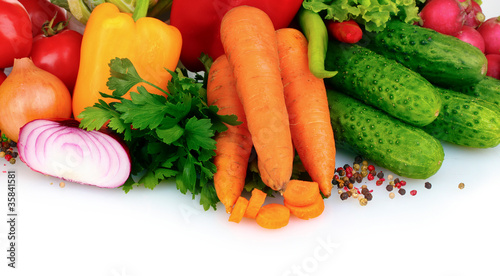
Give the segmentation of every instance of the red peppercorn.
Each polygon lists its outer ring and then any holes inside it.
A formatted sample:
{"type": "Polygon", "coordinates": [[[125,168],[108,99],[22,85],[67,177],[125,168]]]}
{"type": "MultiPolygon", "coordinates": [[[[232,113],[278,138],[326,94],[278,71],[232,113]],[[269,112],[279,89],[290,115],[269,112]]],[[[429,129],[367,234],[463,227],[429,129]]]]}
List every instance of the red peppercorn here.
{"type": "Polygon", "coordinates": [[[353,168],[350,166],[349,166],[346,168],[345,169],[347,173],[351,172],[352,174],[353,168]]]}
{"type": "Polygon", "coordinates": [[[374,179],[374,175],[370,174],[368,174],[367,177],[368,180],[370,181],[374,179]]]}
{"type": "Polygon", "coordinates": [[[378,186],[382,185],[383,181],[384,180],[380,180],[380,179],[376,181],[376,185],[378,186]]]}
{"type": "Polygon", "coordinates": [[[346,173],[346,177],[351,178],[352,176],[352,172],[351,171],[347,171],[346,173]]]}
{"type": "Polygon", "coordinates": [[[402,180],[400,182],[401,186],[405,186],[406,185],[406,181],[402,180]]]}
{"type": "Polygon", "coordinates": [[[10,161],[10,160],[12,157],[12,155],[8,154],[6,154],[4,158],[5,158],[6,161],[10,161]]]}
{"type": "Polygon", "coordinates": [[[369,170],[367,171],[371,171],[375,170],[375,167],[373,165],[369,165],[367,169],[369,170]]]}
{"type": "Polygon", "coordinates": [[[409,193],[413,196],[415,196],[417,193],[417,191],[415,190],[413,190],[409,193]]]}

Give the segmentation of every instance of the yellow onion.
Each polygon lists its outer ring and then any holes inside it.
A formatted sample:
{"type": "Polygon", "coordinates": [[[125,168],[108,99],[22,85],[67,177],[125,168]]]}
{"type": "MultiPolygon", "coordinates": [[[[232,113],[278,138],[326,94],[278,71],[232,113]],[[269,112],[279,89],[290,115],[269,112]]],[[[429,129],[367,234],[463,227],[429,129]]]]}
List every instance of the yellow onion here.
{"type": "Polygon", "coordinates": [[[13,67],[11,72],[0,86],[0,98],[2,105],[0,108],[0,131],[13,141],[18,142],[20,128],[30,121],[38,119],[71,118],[71,97],[70,93],[62,81],[54,75],[35,66],[31,59],[27,58],[15,59],[13,67]]]}

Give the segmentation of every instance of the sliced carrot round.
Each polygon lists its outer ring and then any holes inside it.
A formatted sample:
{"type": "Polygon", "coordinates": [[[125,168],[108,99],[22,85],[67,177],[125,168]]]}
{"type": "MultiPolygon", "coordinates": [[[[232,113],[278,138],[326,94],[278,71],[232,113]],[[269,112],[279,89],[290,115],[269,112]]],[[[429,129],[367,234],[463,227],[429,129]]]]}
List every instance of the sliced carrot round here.
{"type": "Polygon", "coordinates": [[[252,194],[249,200],[249,202],[245,212],[244,216],[250,218],[255,219],[259,211],[264,203],[267,196],[267,194],[258,189],[253,188],[255,189],[252,190],[252,194]]]}
{"type": "Polygon", "coordinates": [[[246,210],[249,202],[246,198],[239,196],[234,206],[230,215],[229,220],[230,221],[238,223],[241,221],[244,216],[246,210]]]}
{"type": "Polygon", "coordinates": [[[292,214],[297,217],[305,220],[315,218],[322,214],[325,208],[324,201],[321,195],[319,194],[318,194],[315,201],[312,204],[304,206],[296,206],[292,204],[291,204],[285,200],[284,205],[290,210],[291,214],[292,214]]]}
{"type": "Polygon", "coordinates": [[[311,204],[315,202],[320,194],[319,186],[317,182],[297,180],[295,178],[294,180],[290,180],[283,195],[285,201],[292,205],[300,207],[301,206],[306,206],[311,204]]]}
{"type": "Polygon", "coordinates": [[[290,215],[290,210],[283,205],[275,203],[271,203],[261,207],[256,217],[257,224],[264,228],[269,229],[276,229],[281,228],[287,225],[289,221],[290,215]]]}

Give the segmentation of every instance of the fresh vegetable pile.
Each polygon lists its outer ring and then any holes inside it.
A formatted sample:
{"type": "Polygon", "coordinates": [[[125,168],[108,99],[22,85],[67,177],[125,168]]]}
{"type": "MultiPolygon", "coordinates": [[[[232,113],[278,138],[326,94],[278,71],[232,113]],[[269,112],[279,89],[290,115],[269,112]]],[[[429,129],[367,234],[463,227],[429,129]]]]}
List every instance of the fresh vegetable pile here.
{"type": "Polygon", "coordinates": [[[0,0],[1,23],[21,28],[0,28],[0,98],[9,104],[0,109],[3,157],[13,160],[17,157],[35,171],[73,182],[104,188],[122,188],[126,193],[139,186],[151,189],[164,183],[174,183],[180,192],[197,197],[205,210],[223,205],[229,221],[238,223],[247,218],[265,228],[274,229],[286,226],[292,216],[303,220],[314,219],[326,211],[325,202],[335,193],[343,200],[355,196],[364,207],[373,197],[367,186],[355,187],[365,178],[381,186],[386,178],[367,161],[391,171],[386,188],[394,198],[393,189],[404,196],[407,183],[403,178],[426,179],[437,173],[446,160],[441,141],[471,148],[491,148],[500,145],[500,18],[485,18],[478,0],[395,0],[379,1],[323,0],[236,1],[184,0],[136,1],[131,4],[120,0],[96,1],[0,0]],[[337,148],[346,148],[357,155],[354,165],[336,166],[335,157],[337,148]]]}

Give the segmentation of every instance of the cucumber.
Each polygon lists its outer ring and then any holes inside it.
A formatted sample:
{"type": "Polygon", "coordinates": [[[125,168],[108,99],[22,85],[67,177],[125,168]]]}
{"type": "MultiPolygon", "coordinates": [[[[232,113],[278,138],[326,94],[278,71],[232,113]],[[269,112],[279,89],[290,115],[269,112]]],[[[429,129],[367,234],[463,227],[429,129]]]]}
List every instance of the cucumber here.
{"type": "Polygon", "coordinates": [[[485,55],[477,48],[452,36],[442,34],[430,29],[415,25],[408,24],[397,20],[393,20],[387,23],[387,28],[378,33],[366,33],[365,38],[366,47],[380,54],[397,61],[420,74],[432,83],[445,87],[468,85],[472,85],[480,81],[485,77],[487,69],[487,61],[485,55]]]}
{"type": "Polygon", "coordinates": [[[337,147],[350,150],[401,176],[419,179],[425,179],[435,174],[440,168],[444,159],[444,152],[440,141],[419,128],[405,123],[381,111],[347,95],[329,89],[327,93],[330,109],[330,116],[337,147]]]}
{"type": "Polygon", "coordinates": [[[484,100],[495,104],[500,106],[500,80],[489,76],[487,76],[482,80],[476,84],[469,86],[455,87],[451,90],[453,90],[472,96],[475,98],[484,100]]]}
{"type": "Polygon", "coordinates": [[[422,129],[438,139],[458,145],[479,148],[489,148],[497,146],[500,142],[500,106],[480,99],[454,91],[440,88],[438,90],[443,102],[443,106],[441,112],[436,120],[432,123],[426,126],[422,127],[422,129]]]}
{"type": "Polygon", "coordinates": [[[437,117],[441,106],[440,99],[434,86],[421,76],[393,60],[384,57],[370,50],[355,44],[345,44],[333,41],[329,41],[325,65],[326,70],[338,71],[338,74],[325,80],[326,84],[341,92],[358,99],[367,104],[374,106],[403,121],[418,126],[428,125],[437,117]]]}

